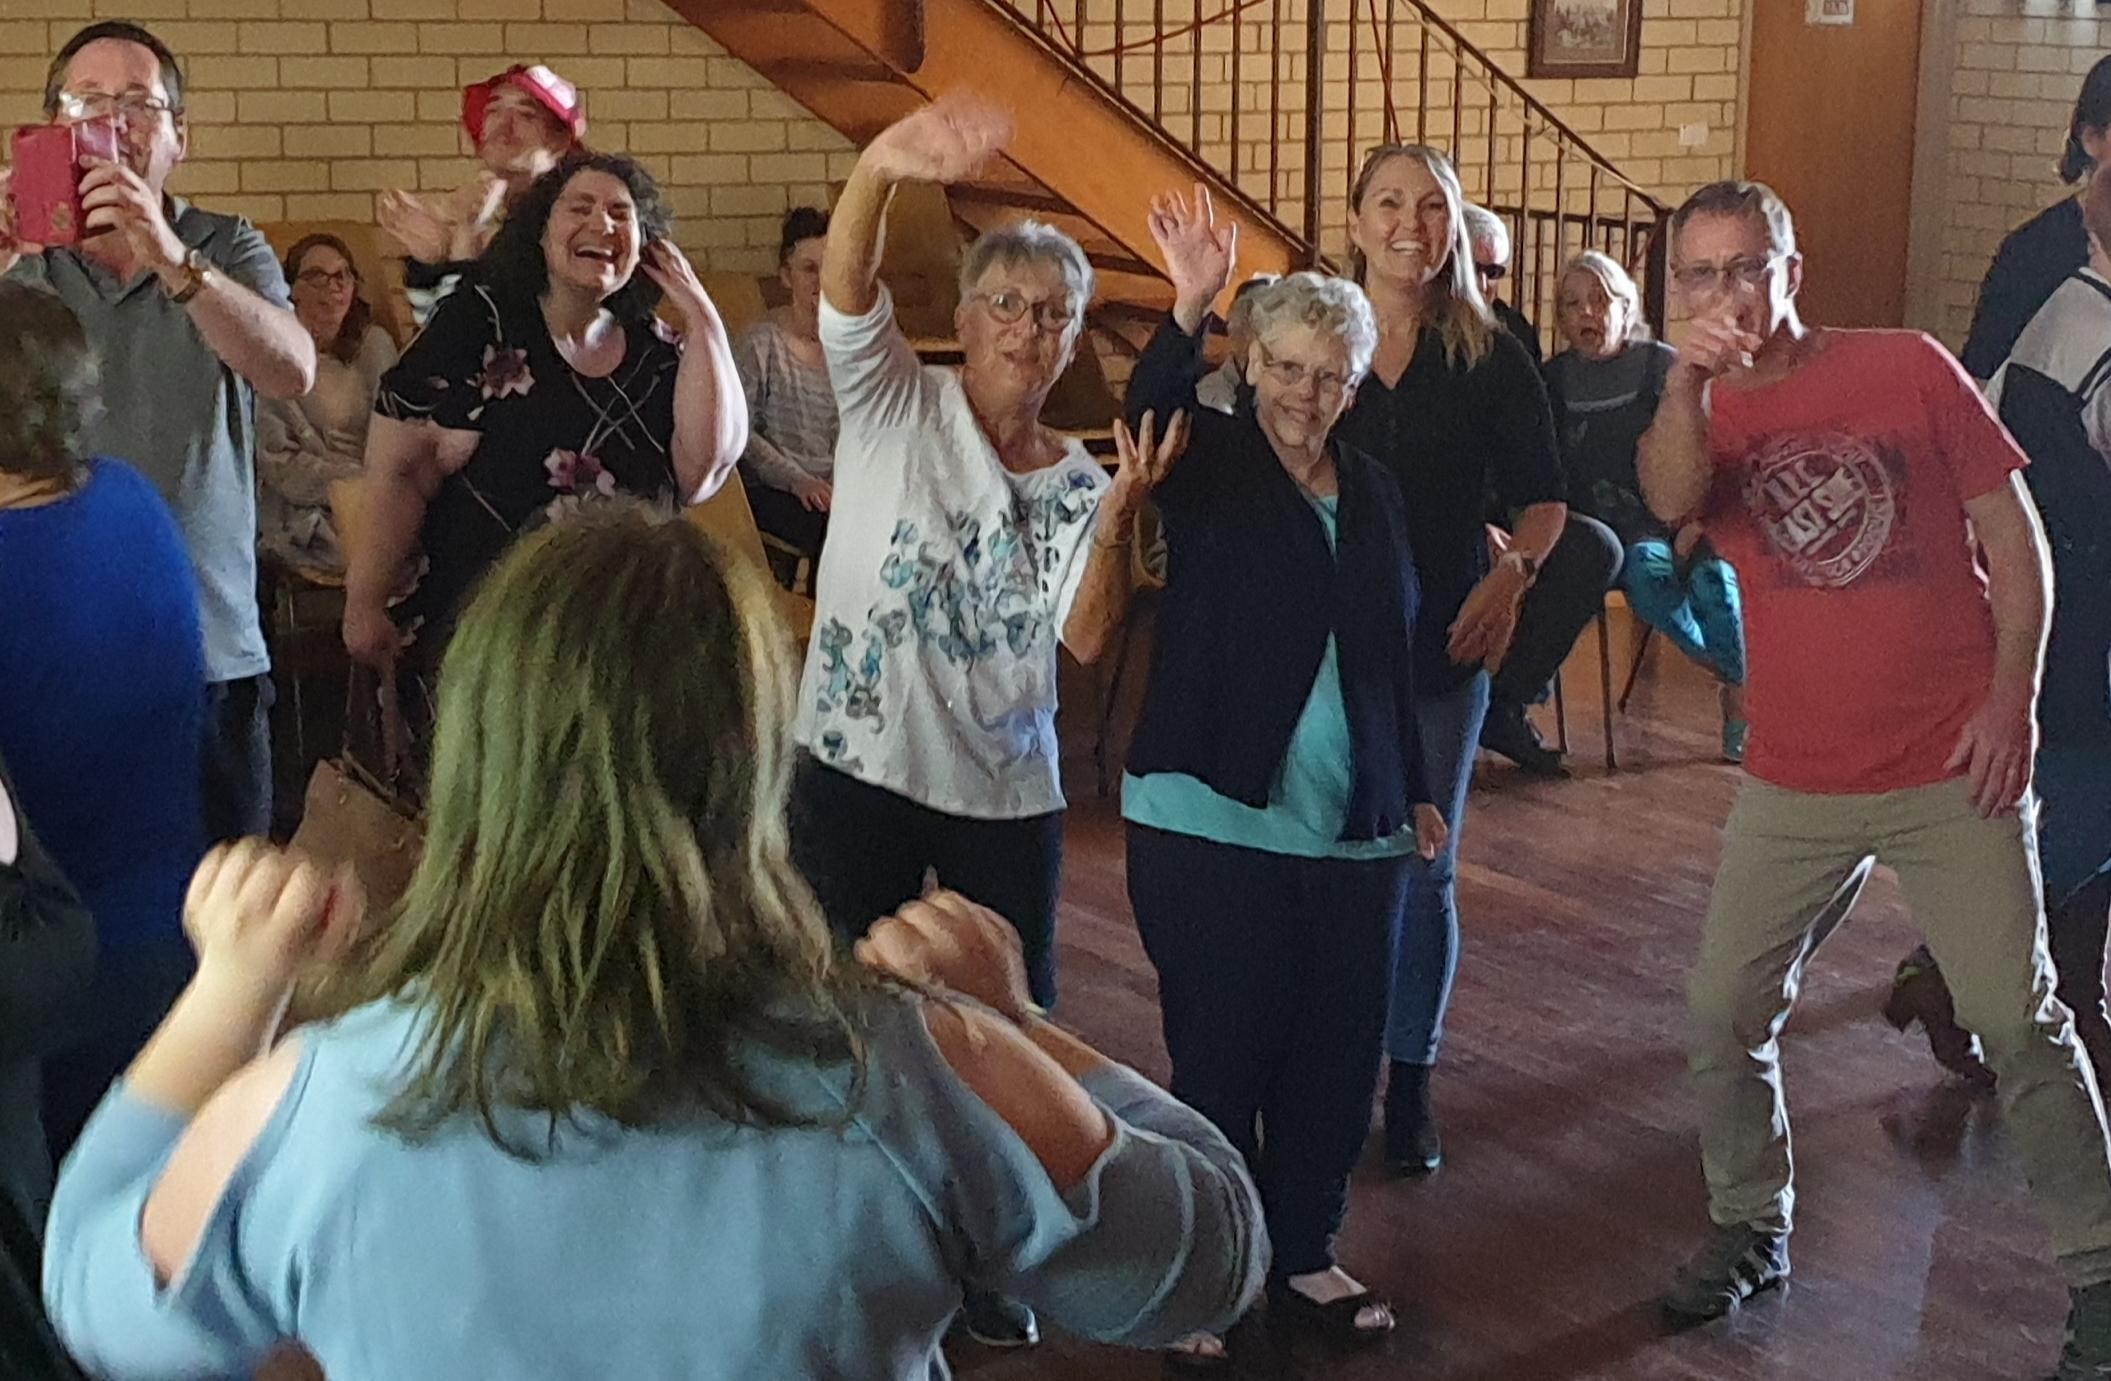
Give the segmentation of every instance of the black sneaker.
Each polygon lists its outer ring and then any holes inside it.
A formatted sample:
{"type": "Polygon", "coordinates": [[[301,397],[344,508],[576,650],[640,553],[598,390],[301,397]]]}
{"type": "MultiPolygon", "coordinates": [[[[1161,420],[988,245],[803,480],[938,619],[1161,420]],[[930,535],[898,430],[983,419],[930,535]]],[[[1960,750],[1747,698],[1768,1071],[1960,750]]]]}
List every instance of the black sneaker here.
{"type": "Polygon", "coordinates": [[[1000,1350],[1015,1350],[1035,1347],[1040,1341],[1037,1320],[1032,1310],[1024,1304],[988,1292],[971,1291],[965,1297],[960,1318],[962,1325],[973,1340],[988,1348],[1000,1350]]]}
{"type": "Polygon", "coordinates": [[[2058,1369],[2050,1381],[2104,1381],[2111,1376],[2111,1282],[2070,1291],[2071,1305],[2065,1331],[2063,1348],[2058,1369]]]}
{"type": "Polygon", "coordinates": [[[1746,1225],[1716,1228],[1711,1238],[1679,1274],[1671,1290],[1661,1298],[1660,1305],[1667,1322],[1675,1326],[1688,1326],[1718,1319],[1732,1312],[1760,1293],[1786,1284],[1790,1269],[1785,1236],[1765,1233],[1746,1225]]]}
{"type": "Polygon", "coordinates": [[[1490,706],[1481,730],[1479,746],[1510,760],[1530,775],[1552,778],[1562,778],[1568,775],[1560,753],[1545,746],[1528,720],[1524,707],[1516,704],[1495,703],[1490,706]]]}

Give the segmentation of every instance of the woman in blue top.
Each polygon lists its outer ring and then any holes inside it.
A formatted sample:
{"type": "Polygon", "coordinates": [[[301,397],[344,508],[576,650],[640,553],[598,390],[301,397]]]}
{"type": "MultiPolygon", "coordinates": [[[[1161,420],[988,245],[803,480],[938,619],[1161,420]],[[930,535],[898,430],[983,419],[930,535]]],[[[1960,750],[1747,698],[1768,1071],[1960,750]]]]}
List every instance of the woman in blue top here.
{"type": "Polygon", "coordinates": [[[165,1013],[191,971],[179,921],[184,886],[205,845],[199,786],[206,684],[196,580],[175,520],[149,482],[123,463],[79,458],[80,435],[99,398],[98,365],[78,319],[57,297],[27,286],[0,284],[0,591],[0,755],[9,763],[21,808],[94,917],[101,958],[73,1042],[47,1056],[44,1067],[45,1128],[55,1157],[63,1155],[98,1099],[165,1013]]]}
{"type": "MultiPolygon", "coordinates": [[[[1194,420],[1190,450],[1153,490],[1170,549],[1165,604],[1124,790],[1130,899],[1158,981],[1175,1094],[1210,1116],[1248,1157],[1260,1182],[1276,1253],[1270,1308],[1344,1343],[1382,1338],[1394,1325],[1392,1309],[1336,1265],[1333,1247],[1346,1210],[1348,1179],[1367,1132],[1387,1013],[1392,927],[1405,902],[1411,858],[1435,856],[1447,831],[1425,781],[1415,710],[1413,627],[1418,592],[1399,487],[1376,461],[1328,437],[1372,360],[1377,331],[1363,291],[1349,282],[1300,272],[1253,294],[1245,377],[1232,415],[1195,407],[1203,315],[1231,278],[1235,234],[1215,225],[1204,191],[1193,206],[1177,195],[1159,198],[1150,221],[1178,298],[1132,374],[1126,411],[1144,427],[1182,411],[1194,420]]],[[[1187,1370],[1227,1364],[1221,1341],[1190,1338],[1175,1355],[1187,1370]]]]}
{"type": "Polygon", "coordinates": [[[766,575],[724,555],[696,526],[611,503],[537,530],[504,555],[465,611],[442,668],[426,852],[404,900],[333,962],[359,906],[350,888],[256,842],[214,852],[197,872],[185,918],[201,950],[198,977],[91,1124],[61,1176],[53,1206],[45,1294],[60,1334],[99,1379],[244,1375],[282,1338],[304,1343],[332,1381],[450,1378],[659,1381],[933,1381],[948,1375],[938,1344],[968,1285],[1005,1292],[1085,1337],[1150,1344],[1231,1321],[1259,1290],[1267,1256],[1256,1193],[1234,1150],[1202,1118],[1032,1015],[1018,941],[1003,920],[952,895],[911,903],[873,929],[848,965],[787,853],[789,646],[766,575]],[[254,1063],[303,967],[324,970],[326,1023],[301,1029],[254,1063]]]}

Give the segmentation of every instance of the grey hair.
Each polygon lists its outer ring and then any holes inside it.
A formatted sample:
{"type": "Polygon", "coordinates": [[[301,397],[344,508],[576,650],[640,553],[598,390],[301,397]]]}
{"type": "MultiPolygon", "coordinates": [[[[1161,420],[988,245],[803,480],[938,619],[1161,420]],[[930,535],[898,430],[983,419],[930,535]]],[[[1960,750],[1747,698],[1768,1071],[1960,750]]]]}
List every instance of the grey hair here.
{"type": "Polygon", "coordinates": [[[1227,336],[1251,335],[1254,302],[1260,291],[1280,281],[1280,275],[1262,273],[1253,275],[1235,290],[1233,300],[1225,318],[1224,329],[1227,336]]]}
{"type": "Polygon", "coordinates": [[[1247,297],[1252,304],[1250,326],[1254,341],[1264,343],[1278,331],[1305,325],[1340,339],[1348,350],[1350,386],[1358,384],[1368,372],[1378,344],[1378,331],[1374,313],[1363,289],[1351,280],[1304,270],[1289,275],[1247,297]]]}
{"type": "Polygon", "coordinates": [[[1468,202],[1462,209],[1468,232],[1469,243],[1474,246],[1485,245],[1497,251],[1496,260],[1506,266],[1511,258],[1512,247],[1508,226],[1502,218],[1483,206],[1468,202]]]}
{"type": "Polygon", "coordinates": [[[1763,182],[1727,180],[1706,185],[1694,192],[1672,215],[1669,227],[1674,258],[1679,237],[1689,221],[1701,216],[1743,217],[1758,222],[1766,231],[1771,249],[1780,255],[1789,256],[1798,253],[1792,216],[1784,201],[1775,190],[1763,182]]]}
{"type": "Polygon", "coordinates": [[[1095,273],[1081,247],[1071,237],[1043,222],[1028,220],[980,234],[964,253],[958,286],[963,299],[972,295],[991,268],[1052,265],[1062,272],[1075,329],[1081,332],[1085,313],[1096,291],[1095,273]]]}
{"type": "Polygon", "coordinates": [[[1564,268],[1557,287],[1571,276],[1580,273],[1587,273],[1596,278],[1611,299],[1625,303],[1628,310],[1626,341],[1630,343],[1649,340],[1652,334],[1642,307],[1640,291],[1634,279],[1618,261],[1600,251],[1586,250],[1575,255],[1564,268]]]}

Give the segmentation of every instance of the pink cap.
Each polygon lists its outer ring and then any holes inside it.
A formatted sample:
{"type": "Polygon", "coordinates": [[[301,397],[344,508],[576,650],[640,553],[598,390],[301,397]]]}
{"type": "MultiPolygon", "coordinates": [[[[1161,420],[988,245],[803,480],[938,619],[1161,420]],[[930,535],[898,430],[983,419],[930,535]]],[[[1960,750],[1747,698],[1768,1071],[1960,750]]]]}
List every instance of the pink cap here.
{"type": "Polygon", "coordinates": [[[577,88],[544,65],[514,65],[492,78],[464,87],[461,122],[473,141],[480,141],[488,105],[498,90],[506,86],[516,87],[531,96],[566,128],[575,142],[582,141],[586,128],[586,120],[577,88]]]}

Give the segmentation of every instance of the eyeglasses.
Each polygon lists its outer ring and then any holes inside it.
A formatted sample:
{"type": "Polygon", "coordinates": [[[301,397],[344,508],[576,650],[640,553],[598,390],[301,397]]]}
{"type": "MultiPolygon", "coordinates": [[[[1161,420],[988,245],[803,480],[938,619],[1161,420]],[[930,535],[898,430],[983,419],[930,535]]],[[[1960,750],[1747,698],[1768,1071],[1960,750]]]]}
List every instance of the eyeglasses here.
{"type": "Polygon", "coordinates": [[[1287,390],[1296,390],[1310,380],[1321,396],[1337,395],[1346,389],[1348,381],[1346,374],[1330,370],[1314,370],[1300,362],[1277,359],[1262,345],[1263,369],[1276,384],[1287,390]]]}
{"type": "Polygon", "coordinates": [[[1720,265],[1704,263],[1678,266],[1673,272],[1673,278],[1687,294],[1704,296],[1730,290],[1734,286],[1757,288],[1764,285],[1775,266],[1782,261],[1783,255],[1771,255],[1761,258],[1742,257],[1730,260],[1720,265]]]}
{"type": "Polygon", "coordinates": [[[58,98],[56,108],[62,118],[73,121],[101,118],[116,113],[131,117],[180,113],[180,107],[170,100],[134,92],[118,95],[96,92],[79,93],[63,91],[58,98]]]}
{"type": "Polygon", "coordinates": [[[297,275],[297,281],[307,286],[319,288],[324,287],[339,288],[351,285],[357,281],[357,274],[348,268],[334,271],[315,269],[304,270],[297,275]]]}
{"type": "Polygon", "coordinates": [[[1475,267],[1478,274],[1481,278],[1489,282],[1501,281],[1507,276],[1509,271],[1506,265],[1498,264],[1489,265],[1476,263],[1475,267]]]}
{"type": "Polygon", "coordinates": [[[975,300],[982,302],[992,318],[1002,325],[1017,324],[1031,312],[1038,330],[1049,333],[1060,333],[1068,330],[1076,319],[1076,313],[1067,298],[1033,301],[1011,289],[975,294],[975,300]]]}

